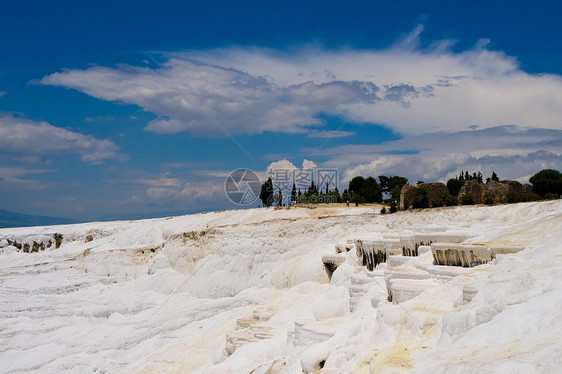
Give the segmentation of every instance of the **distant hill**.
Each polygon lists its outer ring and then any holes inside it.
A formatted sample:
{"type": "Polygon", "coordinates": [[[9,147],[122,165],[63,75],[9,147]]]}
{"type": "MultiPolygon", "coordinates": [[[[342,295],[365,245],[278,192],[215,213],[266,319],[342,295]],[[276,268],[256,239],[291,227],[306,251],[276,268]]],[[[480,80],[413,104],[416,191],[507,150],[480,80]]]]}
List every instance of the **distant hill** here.
{"type": "Polygon", "coordinates": [[[70,219],[57,217],[41,216],[22,214],[22,213],[0,210],[0,228],[18,227],[39,226],[66,224],[77,223],[78,221],[70,219]]]}

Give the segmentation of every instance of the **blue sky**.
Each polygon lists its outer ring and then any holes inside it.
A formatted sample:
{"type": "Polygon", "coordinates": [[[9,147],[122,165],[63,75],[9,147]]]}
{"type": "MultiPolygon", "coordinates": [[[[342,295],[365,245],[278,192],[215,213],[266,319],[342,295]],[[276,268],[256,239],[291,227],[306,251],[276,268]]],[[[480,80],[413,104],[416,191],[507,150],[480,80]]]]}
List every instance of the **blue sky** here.
{"type": "Polygon", "coordinates": [[[0,209],[81,219],[151,216],[159,212],[181,212],[231,208],[222,190],[226,174],[242,166],[263,173],[270,164],[301,168],[305,159],[321,167],[337,168],[343,187],[353,175],[405,175],[412,180],[444,180],[466,169],[523,181],[544,167],[560,169],[562,157],[562,40],[559,19],[562,8],[556,1],[520,2],[448,2],[434,1],[376,2],[358,1],[347,3],[332,1],[286,2],[262,1],[152,2],[49,2],[21,1],[1,4],[0,18],[0,209]]]}

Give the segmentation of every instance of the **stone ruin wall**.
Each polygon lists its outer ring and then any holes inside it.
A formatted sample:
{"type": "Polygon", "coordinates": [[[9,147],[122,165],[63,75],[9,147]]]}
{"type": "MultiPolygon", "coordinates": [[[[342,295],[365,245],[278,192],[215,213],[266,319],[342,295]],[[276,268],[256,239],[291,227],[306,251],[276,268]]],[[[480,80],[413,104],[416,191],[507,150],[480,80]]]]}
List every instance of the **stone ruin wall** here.
{"type": "Polygon", "coordinates": [[[522,184],[518,181],[506,180],[500,182],[494,181],[490,181],[487,183],[480,183],[476,180],[469,180],[464,183],[457,197],[450,195],[445,183],[420,183],[416,186],[406,185],[402,187],[400,197],[400,209],[404,210],[413,208],[420,197],[416,195],[416,191],[422,189],[425,191],[424,197],[427,199],[427,207],[434,207],[443,206],[452,201],[460,205],[467,204],[498,204],[502,203],[526,201],[532,200],[533,195],[532,186],[528,184],[522,184]]]}

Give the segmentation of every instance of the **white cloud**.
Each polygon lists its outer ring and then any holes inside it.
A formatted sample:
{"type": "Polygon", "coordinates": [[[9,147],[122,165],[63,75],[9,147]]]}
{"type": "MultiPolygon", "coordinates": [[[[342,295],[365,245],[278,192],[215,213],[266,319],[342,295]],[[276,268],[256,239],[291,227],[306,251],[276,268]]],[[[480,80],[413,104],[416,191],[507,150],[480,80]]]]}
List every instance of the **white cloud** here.
{"type": "Polygon", "coordinates": [[[375,99],[376,88],[368,82],[347,82],[337,81],[322,83],[305,82],[285,87],[270,82],[265,78],[218,66],[200,64],[187,60],[171,59],[160,69],[154,70],[128,66],[115,69],[100,67],[92,67],[86,70],[69,70],[47,76],[39,82],[43,84],[58,85],[76,89],[101,99],[135,104],[160,116],[148,124],[145,130],[165,134],[187,131],[198,134],[259,133],[266,131],[293,133],[304,133],[311,126],[318,126],[323,122],[315,116],[320,112],[336,113],[339,106],[361,102],[366,103],[375,99]]]}
{"type": "Polygon", "coordinates": [[[99,162],[107,159],[119,157],[116,146],[112,141],[96,139],[92,136],[70,131],[59,127],[53,126],[43,121],[39,122],[4,114],[0,114],[0,153],[9,155],[20,156],[31,156],[55,154],[70,153],[75,153],[81,155],[81,159],[86,162],[93,163],[99,162]]]}
{"type": "MultiPolygon", "coordinates": [[[[270,163],[266,169],[266,171],[273,170],[293,170],[298,169],[293,163],[286,159],[281,160],[270,163]]],[[[314,161],[306,160],[308,159],[303,159],[302,169],[312,169],[317,167],[317,165],[314,161]]]]}
{"type": "Polygon", "coordinates": [[[327,139],[345,137],[351,136],[356,134],[354,132],[344,131],[335,130],[323,131],[313,131],[315,130],[308,132],[307,137],[314,138],[322,138],[327,139]]]}
{"type": "Polygon", "coordinates": [[[266,169],[266,171],[273,170],[290,170],[297,169],[297,167],[291,162],[286,159],[283,159],[278,161],[270,163],[266,169]]]}
{"type": "Polygon", "coordinates": [[[376,123],[386,125],[403,133],[416,134],[432,132],[437,130],[458,131],[474,124],[487,127],[509,124],[515,124],[528,127],[559,128],[559,119],[562,113],[562,77],[550,74],[528,74],[520,69],[515,59],[501,52],[487,50],[482,43],[470,50],[455,54],[447,48],[448,40],[427,50],[414,49],[411,42],[384,50],[361,50],[345,49],[334,51],[327,51],[319,49],[304,49],[283,54],[261,49],[231,49],[188,53],[184,55],[211,64],[218,64],[259,76],[266,76],[270,81],[282,86],[287,86],[309,81],[319,84],[334,81],[334,75],[338,81],[368,82],[379,88],[377,99],[370,103],[344,104],[338,108],[339,114],[351,121],[376,123]]]}
{"type": "Polygon", "coordinates": [[[146,130],[161,133],[191,132],[195,134],[242,133],[257,134],[266,131],[292,133],[331,134],[317,131],[323,122],[317,115],[323,113],[339,116],[351,122],[383,124],[404,134],[419,134],[440,131],[459,131],[475,124],[483,128],[507,124],[529,127],[558,129],[562,113],[562,77],[551,74],[529,74],[521,70],[516,60],[502,52],[487,50],[485,43],[480,43],[472,49],[458,53],[450,50],[450,41],[437,42],[424,51],[418,47],[417,38],[424,28],[418,27],[400,43],[383,50],[357,50],[346,48],[330,51],[309,46],[284,53],[260,48],[232,48],[171,54],[168,61],[159,69],[125,66],[110,68],[97,66],[82,70],[67,70],[46,76],[39,83],[49,85],[57,85],[76,89],[101,99],[134,104],[159,116],[147,125],[146,130]]]}
{"type": "Polygon", "coordinates": [[[317,167],[317,164],[313,161],[308,160],[304,159],[303,162],[303,169],[312,169],[317,167]]]}
{"type": "Polygon", "coordinates": [[[493,128],[452,133],[440,133],[412,136],[399,140],[378,145],[346,145],[323,150],[311,149],[304,151],[318,157],[329,157],[323,166],[336,167],[340,169],[344,186],[354,175],[373,176],[392,174],[406,176],[414,183],[418,180],[433,181],[445,181],[458,173],[461,169],[473,172],[480,170],[487,177],[495,170],[502,178],[527,181],[529,176],[545,168],[559,169],[562,162],[562,130],[526,129],[513,126],[502,126],[493,128]]]}
{"type": "Polygon", "coordinates": [[[160,178],[156,179],[145,179],[141,182],[146,186],[145,194],[152,201],[160,202],[169,204],[174,201],[186,201],[191,202],[197,199],[207,199],[217,197],[220,193],[224,193],[223,186],[211,181],[204,181],[197,183],[183,181],[177,178],[160,178]]]}

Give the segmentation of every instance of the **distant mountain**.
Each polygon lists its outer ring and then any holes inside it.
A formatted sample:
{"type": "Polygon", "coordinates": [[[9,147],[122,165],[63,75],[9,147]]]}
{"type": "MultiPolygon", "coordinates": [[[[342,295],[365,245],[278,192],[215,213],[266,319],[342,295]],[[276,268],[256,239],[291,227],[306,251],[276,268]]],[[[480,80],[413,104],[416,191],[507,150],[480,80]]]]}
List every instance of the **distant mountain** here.
{"type": "Polygon", "coordinates": [[[15,212],[0,210],[0,228],[18,227],[39,226],[55,225],[64,224],[78,223],[78,221],[70,219],[57,217],[42,216],[30,215],[15,212]]]}

